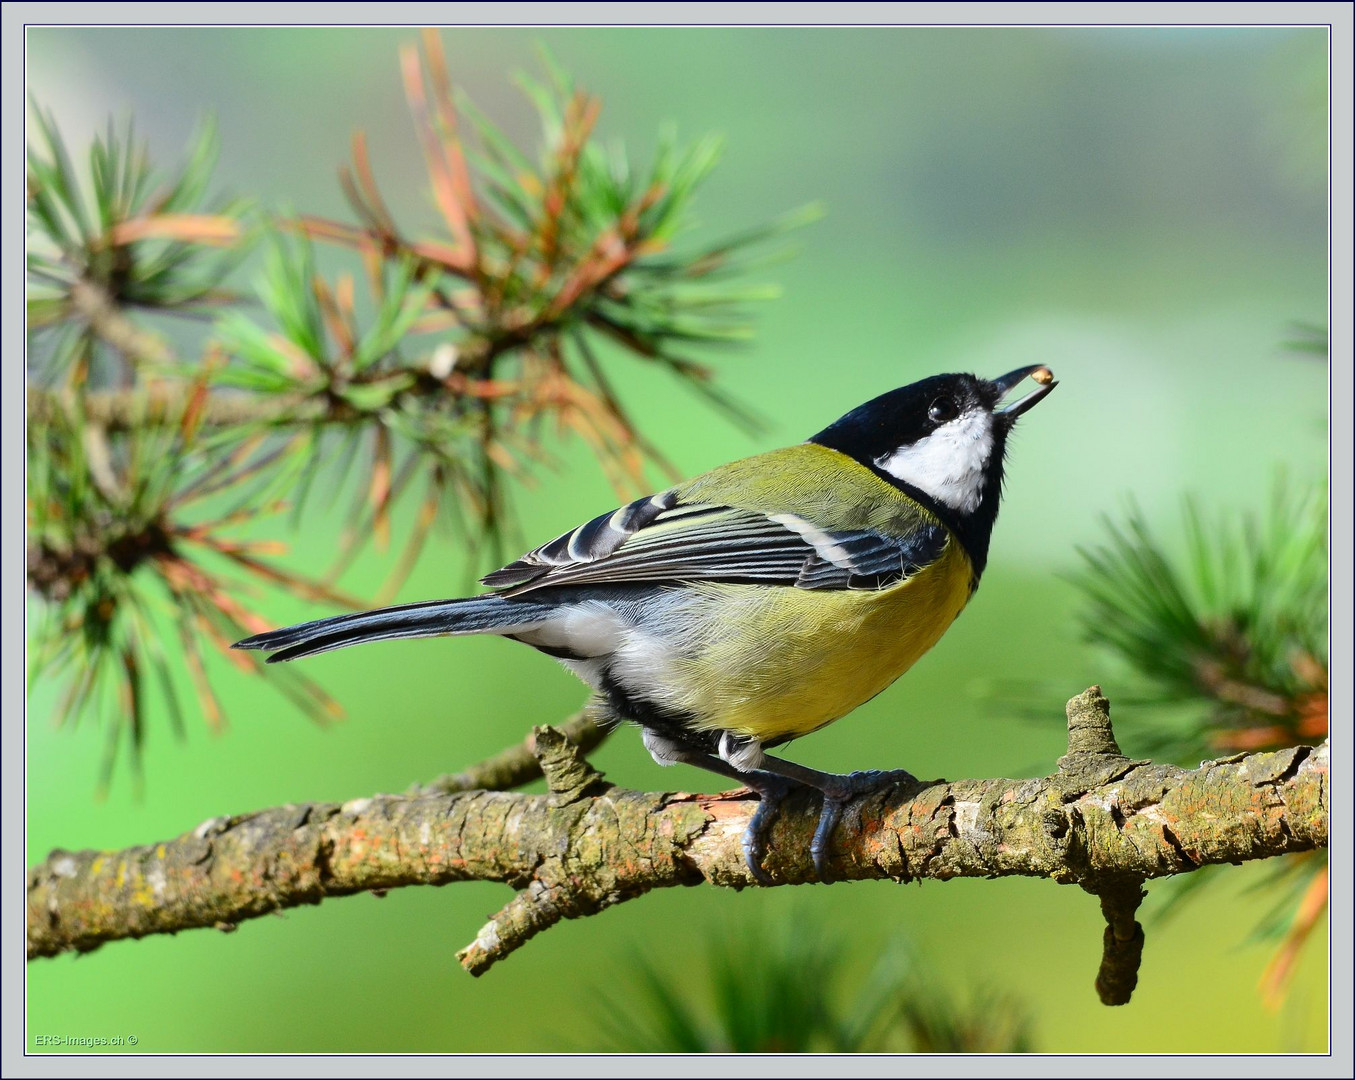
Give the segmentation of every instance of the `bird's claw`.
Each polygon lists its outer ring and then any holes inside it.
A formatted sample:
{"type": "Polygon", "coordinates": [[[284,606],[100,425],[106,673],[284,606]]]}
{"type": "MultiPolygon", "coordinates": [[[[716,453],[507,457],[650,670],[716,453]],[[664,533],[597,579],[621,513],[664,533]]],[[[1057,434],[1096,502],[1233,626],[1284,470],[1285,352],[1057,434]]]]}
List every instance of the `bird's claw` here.
{"type": "Polygon", "coordinates": [[[865,770],[832,777],[833,783],[822,788],[823,800],[819,820],[809,849],[819,881],[826,883],[831,880],[828,870],[828,855],[829,841],[846,803],[856,796],[888,786],[918,783],[916,778],[904,770],[865,770]]]}
{"type": "MultiPolygon", "coordinates": [[[[917,784],[917,779],[905,770],[869,770],[843,774],[813,774],[814,784],[823,795],[822,807],[810,850],[818,878],[823,882],[831,880],[828,870],[829,841],[846,803],[860,795],[892,785],[917,784]]],[[[754,879],[761,885],[773,885],[773,880],[760,864],[766,853],[766,838],[772,819],[787,795],[798,788],[808,786],[807,782],[764,771],[758,771],[744,775],[744,782],[759,795],[759,804],[744,834],[742,842],[746,865],[754,879]]]]}
{"type": "Polygon", "coordinates": [[[801,784],[767,773],[748,774],[745,779],[749,787],[759,795],[759,804],[743,835],[742,843],[746,865],[754,879],[761,885],[769,886],[775,883],[760,864],[766,853],[766,833],[777,810],[787,795],[801,784]]]}

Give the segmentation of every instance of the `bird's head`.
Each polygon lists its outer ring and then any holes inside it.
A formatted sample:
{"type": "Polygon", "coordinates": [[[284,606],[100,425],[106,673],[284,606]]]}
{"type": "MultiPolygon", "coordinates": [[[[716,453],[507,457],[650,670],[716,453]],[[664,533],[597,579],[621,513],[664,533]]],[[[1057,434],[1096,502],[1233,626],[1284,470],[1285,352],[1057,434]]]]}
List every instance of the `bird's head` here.
{"type": "Polygon", "coordinates": [[[931,509],[960,536],[979,571],[985,561],[989,537],[1000,497],[1006,441],[1017,419],[1057,386],[1048,367],[1034,364],[989,381],[970,374],[937,375],[888,392],[854,409],[809,440],[848,455],[931,509]],[[1005,405],[1003,401],[1028,377],[1039,384],[1030,392],[1005,405]]]}

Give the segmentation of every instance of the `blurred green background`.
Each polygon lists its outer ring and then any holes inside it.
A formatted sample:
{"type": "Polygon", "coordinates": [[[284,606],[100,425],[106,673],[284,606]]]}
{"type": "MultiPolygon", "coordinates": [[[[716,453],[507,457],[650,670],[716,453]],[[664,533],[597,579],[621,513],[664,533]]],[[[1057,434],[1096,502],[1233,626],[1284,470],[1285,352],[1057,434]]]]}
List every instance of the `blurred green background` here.
{"type": "MultiPolygon", "coordinates": [[[[991,376],[1038,361],[1055,369],[1061,388],[1024,420],[1010,450],[1007,491],[983,588],[944,641],[892,690],[792,751],[822,769],[905,766],[920,776],[1040,775],[1064,748],[1063,699],[1098,681],[1114,701],[1124,673],[1077,641],[1077,595],[1062,577],[1132,495],[1161,534],[1176,531],[1180,495],[1196,491],[1208,507],[1260,509],[1279,469],[1303,485],[1326,475],[1326,367],[1283,350],[1292,321],[1326,322],[1326,33],[1283,30],[764,29],[562,30],[450,29],[442,34],[454,81],[523,144],[534,145],[534,118],[509,73],[536,69],[538,41],[604,103],[600,131],[644,152],[667,120],[685,136],[722,131],[728,152],[699,201],[706,240],[815,200],[828,216],[794,236],[797,257],[761,272],[785,297],[762,307],[755,344],[714,358],[722,384],[769,420],[765,434],[743,435],[661,374],[623,361],[612,367],[640,426],[687,473],[804,437],[863,399],[927,374],[964,369],[991,376]],[[1033,694],[1044,709],[1038,723],[1021,717],[1033,694]]],[[[138,1051],[526,1051],[599,1049],[594,991],[624,980],[638,950],[675,985],[701,993],[703,941],[763,923],[830,927],[860,950],[848,966],[863,973],[886,945],[904,938],[951,989],[985,985],[1019,994],[1033,1011],[1035,1047],[1047,1051],[1325,1051],[1328,963],[1317,934],[1283,1010],[1266,1012],[1255,989],[1270,948],[1247,937],[1268,904],[1258,866],[1239,868],[1149,932],[1139,989],[1129,1007],[1105,1009],[1091,990],[1102,939],[1097,903],[1078,889],[1020,880],[660,893],[552,931],[479,981],[462,974],[453,956],[510,893],[490,883],[358,897],[245,924],[233,936],[197,931],[29,965],[28,1035],[138,1035],[138,1051]]],[[[29,862],[57,847],[117,847],[174,836],[215,815],[289,802],[394,791],[480,759],[579,706],[583,688],[544,657],[498,639],[380,644],[310,660],[307,670],[344,703],[349,719],[327,731],[311,726],[261,680],[215,665],[231,729],[218,739],[192,723],[185,744],[152,724],[142,791],[121,770],[103,802],[94,797],[102,741],[92,730],[52,730],[50,688],[30,694],[27,773],[29,862]]],[[[270,205],[350,219],[334,178],[354,128],[366,129],[383,191],[406,226],[435,221],[398,78],[396,52],[414,30],[222,29],[35,29],[28,32],[28,84],[78,149],[111,114],[133,114],[157,161],[178,161],[196,116],[215,113],[222,137],[220,184],[270,205]]],[[[584,448],[562,446],[563,468],[518,498],[525,542],[548,538],[616,501],[584,448]]],[[[633,787],[719,788],[704,772],[655,768],[632,733],[621,733],[595,755],[612,779],[633,787]]],[[[465,591],[476,569],[447,538],[431,546],[399,597],[410,601],[465,591]]],[[[327,564],[339,521],[317,499],[291,544],[295,565],[327,564]]],[[[394,556],[367,550],[342,584],[372,596],[394,556]]],[[[324,613],[280,598],[263,607],[279,623],[324,613]]],[[[1135,754],[1135,711],[1116,710],[1124,750],[1135,754]]],[[[1170,885],[1156,883],[1143,910],[1150,917],[1170,885]]]]}

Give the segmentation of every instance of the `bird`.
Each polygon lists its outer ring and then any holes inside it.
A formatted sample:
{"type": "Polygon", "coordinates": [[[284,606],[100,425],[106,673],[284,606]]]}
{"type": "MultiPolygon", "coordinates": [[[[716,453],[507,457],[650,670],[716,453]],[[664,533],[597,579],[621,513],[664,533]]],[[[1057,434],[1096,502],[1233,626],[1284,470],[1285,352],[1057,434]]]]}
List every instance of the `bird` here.
{"type": "Polygon", "coordinates": [[[819,879],[826,881],[832,833],[849,798],[885,784],[915,782],[905,770],[825,773],[766,752],[832,723],[884,690],[936,644],[971,598],[984,571],[1002,490],[1007,440],[1017,420],[1057,386],[1049,367],[1034,364],[990,380],[964,373],[934,375],[882,394],[855,408],[804,442],[735,461],[591,519],[480,579],[493,591],[471,597],[427,601],[315,620],[245,638],[233,647],[269,651],[269,664],[379,640],[490,633],[523,643],[561,662],[594,690],[610,722],[638,725],[644,746],[659,765],[694,764],[756,791],[760,801],[743,837],[745,860],[754,879],[767,885],[765,834],[782,799],[803,786],[818,790],[823,800],[810,851],[819,879]],[[1025,395],[1003,404],[1028,377],[1037,385],[1025,395]]]}

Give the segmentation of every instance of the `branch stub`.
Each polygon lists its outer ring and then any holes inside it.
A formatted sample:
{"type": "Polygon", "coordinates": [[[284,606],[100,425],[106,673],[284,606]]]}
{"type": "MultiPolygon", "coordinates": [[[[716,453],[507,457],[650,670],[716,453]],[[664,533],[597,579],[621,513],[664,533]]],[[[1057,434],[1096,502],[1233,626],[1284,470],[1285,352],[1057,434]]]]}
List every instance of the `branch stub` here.
{"type": "Polygon", "coordinates": [[[595,791],[598,786],[606,784],[603,774],[594,768],[583,756],[581,749],[560,729],[550,726],[537,726],[533,728],[532,751],[538,762],[551,792],[562,805],[574,802],[595,791]]]}
{"type": "Polygon", "coordinates": [[[1068,701],[1066,707],[1068,727],[1068,755],[1059,760],[1059,768],[1063,770],[1066,757],[1079,754],[1093,754],[1103,756],[1124,757],[1115,738],[1110,718],[1110,704],[1099,685],[1094,685],[1068,701]]]}

